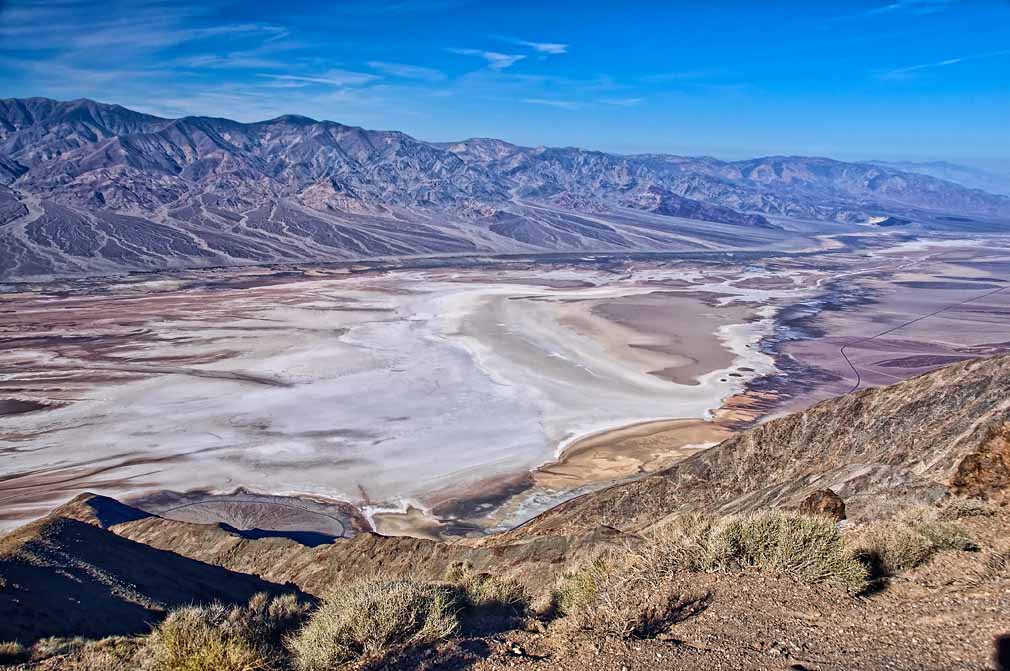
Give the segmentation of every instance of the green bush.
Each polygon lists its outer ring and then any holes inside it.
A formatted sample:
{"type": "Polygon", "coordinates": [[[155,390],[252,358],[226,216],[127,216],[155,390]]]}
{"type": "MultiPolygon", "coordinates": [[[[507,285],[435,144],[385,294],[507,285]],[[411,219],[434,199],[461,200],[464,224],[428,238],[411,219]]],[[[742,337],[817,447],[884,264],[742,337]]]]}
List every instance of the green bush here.
{"type": "Polygon", "coordinates": [[[451,589],[402,579],[373,579],[352,583],[329,594],[306,624],[287,642],[297,668],[303,671],[327,671],[347,662],[363,657],[382,657],[401,646],[430,644],[457,632],[458,619],[451,589]]]}
{"type": "Polygon", "coordinates": [[[575,570],[563,575],[553,594],[553,609],[557,615],[570,615],[582,609],[592,606],[596,601],[602,589],[610,581],[618,563],[614,558],[597,557],[593,560],[582,565],[575,570]]]}

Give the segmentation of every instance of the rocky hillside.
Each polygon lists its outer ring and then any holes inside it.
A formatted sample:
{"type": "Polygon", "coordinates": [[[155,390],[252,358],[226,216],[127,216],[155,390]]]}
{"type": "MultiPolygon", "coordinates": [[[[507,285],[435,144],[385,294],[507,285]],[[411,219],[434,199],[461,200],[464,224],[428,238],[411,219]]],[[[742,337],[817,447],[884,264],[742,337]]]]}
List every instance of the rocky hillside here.
{"type": "Polygon", "coordinates": [[[730,513],[774,507],[794,508],[815,490],[832,489],[845,500],[850,519],[870,519],[893,513],[899,507],[933,503],[948,495],[982,498],[1003,505],[1010,504],[1010,355],[954,364],[887,387],[868,389],[819,403],[806,410],[767,423],[737,435],[662,472],[634,482],[568,502],[548,512],[511,534],[523,536],[584,530],[599,522],[630,531],[657,523],[672,511],[703,510],[730,513]]]}
{"type": "Polygon", "coordinates": [[[0,279],[180,267],[438,254],[559,251],[745,249],[796,244],[796,232],[782,230],[783,218],[857,224],[893,214],[940,226],[956,225],[942,215],[957,214],[959,226],[994,227],[1010,219],[1010,199],[929,177],[879,166],[800,157],[773,157],[736,162],[660,155],[624,156],[571,148],[526,148],[495,140],[474,139],[452,144],[431,144],[394,131],[374,131],[290,115],[252,124],[205,117],[165,119],[87,100],[64,102],[37,98],[0,100],[0,279]]]}

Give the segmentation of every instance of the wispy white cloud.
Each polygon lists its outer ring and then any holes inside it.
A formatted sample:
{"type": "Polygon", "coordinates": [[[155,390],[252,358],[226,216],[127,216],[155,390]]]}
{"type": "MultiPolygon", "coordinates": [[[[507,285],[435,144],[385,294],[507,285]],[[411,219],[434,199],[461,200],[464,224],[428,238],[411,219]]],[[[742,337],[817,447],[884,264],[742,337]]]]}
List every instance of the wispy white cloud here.
{"type": "Polygon", "coordinates": [[[631,107],[636,106],[644,102],[646,98],[640,97],[627,97],[625,98],[615,98],[601,99],[600,102],[604,104],[625,107],[631,107]]]}
{"type": "Polygon", "coordinates": [[[640,81],[648,83],[659,83],[687,81],[706,79],[720,75],[725,74],[725,71],[713,69],[691,69],[687,70],[673,71],[653,74],[640,77],[640,81]]]}
{"type": "Polygon", "coordinates": [[[368,67],[387,75],[394,77],[435,82],[436,81],[442,81],[447,78],[445,74],[437,69],[407,64],[386,62],[382,61],[367,61],[368,67]]]}
{"type": "Polygon", "coordinates": [[[1010,49],[950,58],[938,61],[913,65],[889,70],[877,73],[878,78],[884,80],[897,80],[910,78],[920,72],[947,67],[973,61],[983,60],[1010,55],[1010,49]]]}
{"type": "Polygon", "coordinates": [[[551,99],[541,98],[525,98],[520,101],[526,104],[529,104],[545,106],[569,110],[573,110],[581,108],[582,104],[577,102],[571,101],[551,99]]]}
{"type": "Polygon", "coordinates": [[[867,14],[871,15],[892,14],[913,14],[920,15],[933,14],[943,12],[957,4],[961,0],[895,0],[889,3],[869,10],[867,14]]]}
{"type": "Polygon", "coordinates": [[[348,87],[359,86],[379,79],[380,77],[374,74],[337,69],[333,69],[314,75],[276,74],[263,74],[262,76],[275,80],[285,82],[300,82],[331,85],[337,87],[348,87]]]}
{"type": "Polygon", "coordinates": [[[565,43],[555,42],[533,41],[512,36],[498,35],[488,35],[490,38],[511,44],[524,47],[532,50],[543,56],[550,55],[559,55],[567,53],[570,45],[565,43]]]}
{"type": "Polygon", "coordinates": [[[517,44],[528,47],[538,52],[546,54],[557,55],[568,53],[567,52],[569,45],[561,43],[550,43],[526,41],[521,40],[516,42],[517,44]]]}
{"type": "Polygon", "coordinates": [[[487,61],[490,68],[497,70],[505,69],[511,66],[517,62],[526,58],[526,56],[521,54],[507,54],[491,51],[485,51],[476,49],[462,48],[450,48],[446,51],[460,55],[477,56],[481,57],[487,61]]]}

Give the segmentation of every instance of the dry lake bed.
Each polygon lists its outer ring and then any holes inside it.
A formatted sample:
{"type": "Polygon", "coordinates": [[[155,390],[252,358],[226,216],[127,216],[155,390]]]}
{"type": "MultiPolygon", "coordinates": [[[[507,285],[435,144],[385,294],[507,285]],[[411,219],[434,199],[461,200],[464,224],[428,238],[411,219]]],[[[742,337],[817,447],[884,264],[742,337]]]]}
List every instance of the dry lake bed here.
{"type": "Polygon", "coordinates": [[[735,261],[642,259],[602,263],[470,264],[463,267],[389,270],[344,266],[204,271],[7,287],[0,302],[0,528],[13,527],[86,490],[128,499],[151,511],[194,521],[223,521],[247,528],[309,528],[335,537],[361,529],[432,536],[508,527],[580,491],[666,466],[760,419],[860,385],[887,383],[947,362],[1010,350],[1010,253],[1000,242],[982,244],[913,243],[735,261]]]}

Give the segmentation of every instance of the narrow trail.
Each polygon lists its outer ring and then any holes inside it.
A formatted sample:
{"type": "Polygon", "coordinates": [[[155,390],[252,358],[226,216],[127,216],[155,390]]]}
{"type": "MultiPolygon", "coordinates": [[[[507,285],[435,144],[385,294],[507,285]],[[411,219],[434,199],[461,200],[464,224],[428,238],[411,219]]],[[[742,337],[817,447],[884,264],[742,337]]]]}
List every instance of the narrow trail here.
{"type": "Polygon", "coordinates": [[[889,334],[916,323],[925,320],[954,308],[981,300],[998,293],[1008,290],[1010,286],[1005,286],[968,299],[949,304],[937,310],[902,323],[870,336],[864,337],[839,347],[839,352],[855,375],[855,384],[845,393],[852,393],[860,388],[862,381],[860,372],[846,353],[847,349],[889,334]]]}

